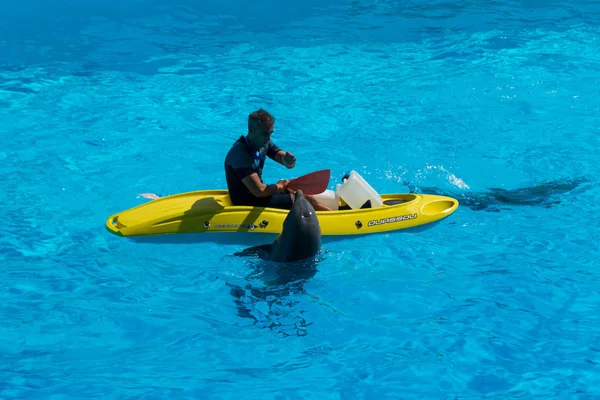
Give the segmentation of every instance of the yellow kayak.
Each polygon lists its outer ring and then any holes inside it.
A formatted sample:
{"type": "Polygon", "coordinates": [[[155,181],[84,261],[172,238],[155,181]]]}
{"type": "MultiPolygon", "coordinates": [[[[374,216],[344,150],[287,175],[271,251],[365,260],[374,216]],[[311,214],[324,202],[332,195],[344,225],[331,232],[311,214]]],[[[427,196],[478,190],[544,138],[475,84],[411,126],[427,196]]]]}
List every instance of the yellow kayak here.
{"type": "MultiPolygon", "coordinates": [[[[106,221],[106,229],[116,235],[126,237],[190,233],[237,232],[279,233],[289,210],[246,206],[232,206],[227,190],[201,190],[173,195],[153,200],[111,216],[106,221]]],[[[383,206],[375,208],[355,209],[344,209],[345,203],[340,198],[340,211],[316,211],[321,227],[322,235],[356,235],[385,232],[415,227],[441,220],[454,212],[459,204],[457,200],[451,197],[423,194],[382,194],[383,206]]]]}

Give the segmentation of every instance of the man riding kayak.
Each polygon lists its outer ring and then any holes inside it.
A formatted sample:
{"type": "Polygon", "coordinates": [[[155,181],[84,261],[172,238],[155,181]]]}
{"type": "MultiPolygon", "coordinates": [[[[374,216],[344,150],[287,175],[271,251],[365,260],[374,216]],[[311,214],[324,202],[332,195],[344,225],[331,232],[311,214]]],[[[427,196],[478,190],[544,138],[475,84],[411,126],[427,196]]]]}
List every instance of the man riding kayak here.
{"type": "MultiPolygon", "coordinates": [[[[263,207],[270,207],[284,209],[291,209],[294,201],[294,192],[287,188],[288,180],[280,180],[274,184],[265,184],[262,179],[262,173],[265,161],[267,157],[291,169],[295,166],[296,160],[294,155],[279,148],[271,139],[274,128],[275,117],[262,108],[249,114],[248,121],[248,134],[237,139],[227,153],[224,164],[227,184],[230,197],[233,204],[263,207]]],[[[332,209],[320,203],[311,195],[304,195],[316,211],[330,211],[332,209]]]]}

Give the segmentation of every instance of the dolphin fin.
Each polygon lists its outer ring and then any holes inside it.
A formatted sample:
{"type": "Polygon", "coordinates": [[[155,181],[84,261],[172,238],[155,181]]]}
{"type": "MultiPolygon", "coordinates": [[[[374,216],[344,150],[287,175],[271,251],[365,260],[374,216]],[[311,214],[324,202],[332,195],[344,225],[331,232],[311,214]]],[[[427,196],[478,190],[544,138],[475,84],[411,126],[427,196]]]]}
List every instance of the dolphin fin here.
{"type": "Polygon", "coordinates": [[[272,244],[263,244],[265,245],[260,245],[247,248],[239,252],[234,253],[234,256],[243,257],[258,257],[263,259],[267,257],[270,252],[272,248],[272,244]]]}

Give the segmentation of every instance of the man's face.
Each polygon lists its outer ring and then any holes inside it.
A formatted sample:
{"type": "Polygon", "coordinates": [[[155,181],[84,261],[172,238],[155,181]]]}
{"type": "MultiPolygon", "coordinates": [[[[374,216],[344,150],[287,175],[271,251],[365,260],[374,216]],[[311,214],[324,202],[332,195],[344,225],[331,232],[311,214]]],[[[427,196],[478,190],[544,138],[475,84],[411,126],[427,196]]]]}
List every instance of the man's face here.
{"type": "Polygon", "coordinates": [[[259,148],[267,144],[269,141],[274,130],[273,127],[269,127],[255,126],[250,131],[249,137],[253,145],[259,148]]]}

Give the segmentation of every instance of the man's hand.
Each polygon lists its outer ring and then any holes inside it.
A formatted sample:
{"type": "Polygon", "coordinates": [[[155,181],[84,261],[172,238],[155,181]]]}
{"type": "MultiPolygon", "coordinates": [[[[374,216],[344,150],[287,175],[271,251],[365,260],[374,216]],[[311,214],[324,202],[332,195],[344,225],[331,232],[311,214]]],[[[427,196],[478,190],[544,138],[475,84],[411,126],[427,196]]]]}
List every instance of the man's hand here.
{"type": "Polygon", "coordinates": [[[290,180],[279,180],[276,185],[279,192],[284,192],[287,188],[289,181],[290,180]]]}
{"type": "Polygon", "coordinates": [[[296,157],[292,154],[290,152],[286,152],[283,156],[282,159],[282,163],[289,169],[293,168],[295,165],[296,161],[296,157]]]}

